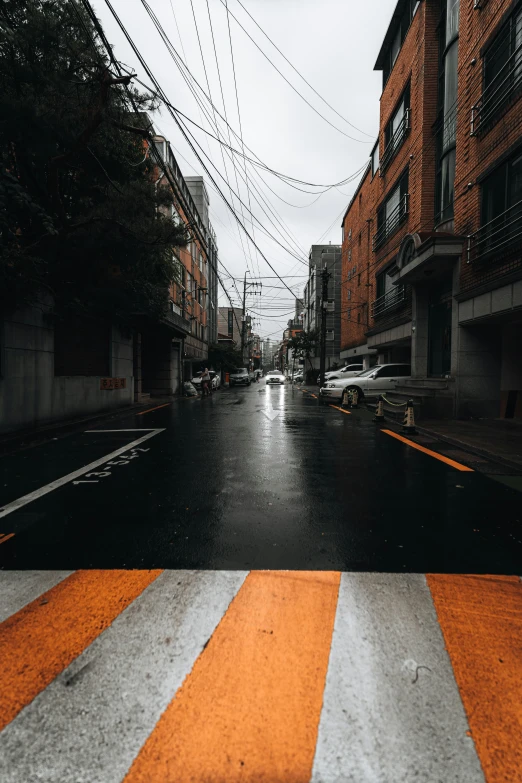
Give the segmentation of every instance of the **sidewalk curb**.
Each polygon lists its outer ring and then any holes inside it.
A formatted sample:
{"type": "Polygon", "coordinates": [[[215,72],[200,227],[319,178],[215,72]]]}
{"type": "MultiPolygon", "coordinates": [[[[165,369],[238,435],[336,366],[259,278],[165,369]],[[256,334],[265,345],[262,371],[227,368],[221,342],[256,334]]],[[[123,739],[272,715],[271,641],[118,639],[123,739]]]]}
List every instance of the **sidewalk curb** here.
{"type": "Polygon", "coordinates": [[[421,433],[455,446],[472,455],[476,455],[518,471],[522,473],[522,464],[514,462],[488,450],[473,446],[456,438],[439,433],[436,431],[425,428],[416,424],[416,429],[421,433]]]}

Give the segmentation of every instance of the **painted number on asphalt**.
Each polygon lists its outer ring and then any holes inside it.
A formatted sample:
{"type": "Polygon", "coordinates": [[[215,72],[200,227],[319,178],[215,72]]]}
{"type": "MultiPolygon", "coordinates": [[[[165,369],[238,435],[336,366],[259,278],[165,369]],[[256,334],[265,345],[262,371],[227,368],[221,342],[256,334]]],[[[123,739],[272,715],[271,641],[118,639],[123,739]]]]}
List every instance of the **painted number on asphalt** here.
{"type": "Polygon", "coordinates": [[[125,459],[109,461],[103,466],[104,470],[97,472],[90,472],[85,474],[85,480],[77,480],[72,482],[73,485],[99,483],[99,480],[112,475],[111,470],[105,470],[110,467],[128,465],[131,460],[136,459],[141,455],[136,452],[146,453],[151,450],[148,448],[140,448],[136,447],[131,450],[129,455],[125,454],[125,459]]]}

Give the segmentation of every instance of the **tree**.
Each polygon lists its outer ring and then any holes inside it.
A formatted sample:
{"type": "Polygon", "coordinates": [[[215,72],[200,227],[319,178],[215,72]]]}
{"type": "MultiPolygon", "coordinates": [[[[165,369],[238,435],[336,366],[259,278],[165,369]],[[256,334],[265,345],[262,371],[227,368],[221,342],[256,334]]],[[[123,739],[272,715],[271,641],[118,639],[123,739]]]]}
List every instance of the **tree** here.
{"type": "Polygon", "coordinates": [[[174,223],[164,208],[173,202],[171,192],[154,184],[155,168],[147,154],[149,133],[147,111],[155,110],[154,102],[130,86],[131,77],[115,71],[97,40],[93,24],[80,2],[56,0],[3,0],[0,13],[0,306],[12,308],[35,301],[43,290],[48,292],[57,312],[109,313],[128,317],[137,312],[160,316],[168,305],[168,286],[177,276],[177,264],[172,249],[188,242],[185,228],[174,223]]]}
{"type": "Polygon", "coordinates": [[[320,338],[320,333],[318,329],[313,330],[297,332],[287,343],[288,347],[294,351],[294,355],[307,360],[310,366],[310,371],[314,371],[311,360],[311,354],[315,354],[316,350],[319,346],[320,338]]]}
{"type": "Polygon", "coordinates": [[[218,343],[209,344],[208,363],[216,370],[228,372],[232,370],[243,366],[243,360],[240,351],[227,345],[226,346],[218,343]]]}

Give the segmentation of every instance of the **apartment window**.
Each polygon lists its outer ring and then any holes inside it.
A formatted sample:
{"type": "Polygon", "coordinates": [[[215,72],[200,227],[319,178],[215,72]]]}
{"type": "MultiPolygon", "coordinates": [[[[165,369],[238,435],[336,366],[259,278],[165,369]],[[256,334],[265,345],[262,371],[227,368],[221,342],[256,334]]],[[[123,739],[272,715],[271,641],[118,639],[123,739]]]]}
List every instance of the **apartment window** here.
{"type": "Polygon", "coordinates": [[[326,310],[329,312],[334,312],[335,308],[335,301],[332,299],[328,299],[327,302],[326,310]]]}
{"type": "Polygon", "coordinates": [[[334,341],[334,330],[332,329],[327,329],[326,334],[326,340],[329,341],[334,341]]]}
{"type": "Polygon", "coordinates": [[[498,117],[503,107],[522,92],[522,7],[520,3],[515,11],[506,22],[486,51],[484,59],[483,79],[484,77],[483,94],[478,108],[479,114],[479,129],[484,129],[498,117]]]}
{"type": "Polygon", "coordinates": [[[359,272],[358,277],[358,286],[362,285],[361,284],[361,275],[359,272]]]}
{"type": "Polygon", "coordinates": [[[377,298],[384,296],[392,287],[391,280],[387,272],[382,272],[376,275],[376,294],[377,298]]]}
{"type": "Polygon", "coordinates": [[[436,218],[437,223],[453,219],[454,210],[455,146],[456,139],[458,79],[458,56],[459,0],[445,0],[440,28],[439,93],[439,112],[437,142],[436,218]]]}
{"type": "Polygon", "coordinates": [[[347,318],[347,320],[350,320],[351,318],[351,308],[347,308],[346,312],[347,318]]]}
{"type": "Polygon", "coordinates": [[[352,294],[351,289],[348,289],[347,294],[347,299],[350,300],[351,300],[351,296],[352,294]]]}
{"type": "Polygon", "coordinates": [[[385,128],[385,149],[380,164],[380,169],[381,173],[385,170],[403,143],[410,125],[410,88],[408,84],[399,101],[390,119],[385,128]]]}
{"type": "Polygon", "coordinates": [[[360,323],[361,321],[361,315],[359,312],[357,315],[357,323],[360,323]]]}
{"type": "Polygon", "coordinates": [[[359,232],[358,239],[359,246],[361,245],[362,239],[362,232],[359,232]]]}
{"type": "Polygon", "coordinates": [[[411,23],[420,3],[419,0],[408,0],[405,4],[404,10],[401,18],[396,21],[396,25],[391,42],[386,50],[382,51],[378,61],[377,67],[382,67],[383,73],[383,88],[386,83],[397,59],[411,23]]]}
{"type": "Polygon", "coordinates": [[[376,174],[379,168],[379,139],[377,142],[371,153],[371,157],[372,177],[376,174]]]}
{"type": "Polygon", "coordinates": [[[377,230],[373,240],[373,247],[374,251],[384,244],[391,235],[395,232],[406,216],[408,211],[408,171],[406,170],[395,187],[378,209],[377,214],[377,230]]]}
{"type": "Polygon", "coordinates": [[[522,152],[518,154],[500,166],[483,182],[481,192],[481,229],[474,235],[475,251],[476,257],[503,247],[507,247],[520,242],[520,237],[522,233],[522,152]]]}

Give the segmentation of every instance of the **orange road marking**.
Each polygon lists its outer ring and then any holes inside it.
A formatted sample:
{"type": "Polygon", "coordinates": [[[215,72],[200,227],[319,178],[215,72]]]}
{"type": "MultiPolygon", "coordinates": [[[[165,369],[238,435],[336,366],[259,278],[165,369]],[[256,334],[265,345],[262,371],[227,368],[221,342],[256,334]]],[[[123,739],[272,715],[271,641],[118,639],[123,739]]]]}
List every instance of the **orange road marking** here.
{"type": "Polygon", "coordinates": [[[288,781],[292,783],[310,783],[340,580],[338,572],[251,572],[182,686],[162,716],[125,777],[124,783],[187,783],[197,781],[225,781],[229,783],[288,781]]]}
{"type": "Polygon", "coordinates": [[[351,415],[351,412],[340,407],[330,404],[330,407],[334,408],[346,414],[351,415]]]}
{"type": "Polygon", "coordinates": [[[169,403],[163,404],[144,411],[138,413],[135,415],[144,415],[149,412],[160,409],[161,408],[166,407],[172,404],[170,401],[169,403]]]}
{"type": "Polygon", "coordinates": [[[13,533],[3,535],[5,534],[0,535],[0,544],[2,544],[6,542],[6,541],[15,536],[14,532],[13,533]]]}
{"type": "Polygon", "coordinates": [[[477,752],[482,765],[487,783],[522,783],[522,583],[518,577],[498,576],[427,575],[438,618],[453,667],[477,752]]]}
{"type": "Polygon", "coordinates": [[[117,616],[159,576],[162,570],[148,571],[140,570],[118,571],[86,570],[76,572],[15,614],[0,624],[0,730],[13,720],[19,712],[43,690],[90,644],[109,626],[117,616]]]}
{"type": "Polygon", "coordinates": [[[315,394],[311,393],[311,396],[315,398],[316,400],[317,398],[317,396],[315,394]]]}
{"type": "Polygon", "coordinates": [[[381,432],[385,433],[420,451],[437,459],[463,472],[473,472],[475,471],[471,468],[453,460],[441,454],[426,448],[392,431],[386,429],[382,429],[381,432]]]}

